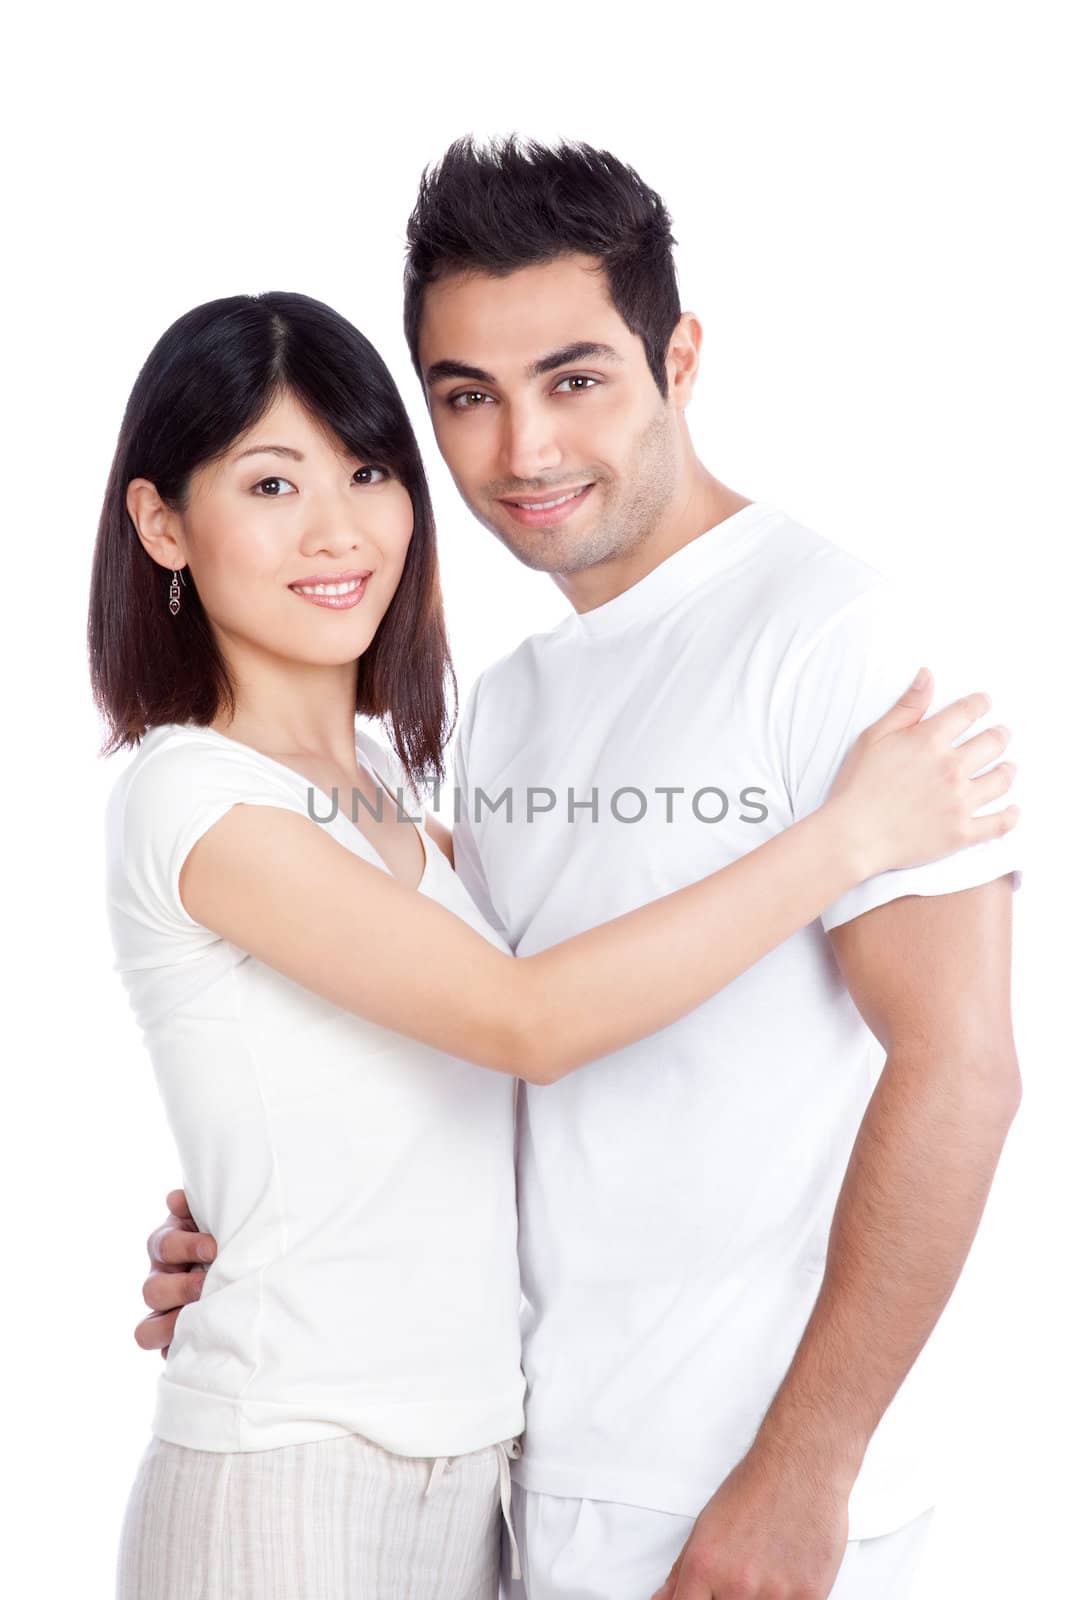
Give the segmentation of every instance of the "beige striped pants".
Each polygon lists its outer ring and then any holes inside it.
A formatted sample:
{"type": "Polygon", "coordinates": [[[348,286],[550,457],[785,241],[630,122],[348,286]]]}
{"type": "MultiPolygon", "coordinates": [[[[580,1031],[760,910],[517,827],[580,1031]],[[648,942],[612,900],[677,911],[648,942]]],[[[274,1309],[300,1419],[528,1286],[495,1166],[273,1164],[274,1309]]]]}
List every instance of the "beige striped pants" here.
{"type": "Polygon", "coordinates": [[[117,1565],[117,1600],[498,1600],[502,1534],[508,1534],[512,1577],[518,1577],[518,1558],[510,1514],[510,1461],[519,1451],[512,1439],[454,1458],[399,1457],[357,1434],[337,1438],[265,1450],[225,1453],[186,1448],[152,1436],[139,1465],[122,1524],[117,1565]]]}

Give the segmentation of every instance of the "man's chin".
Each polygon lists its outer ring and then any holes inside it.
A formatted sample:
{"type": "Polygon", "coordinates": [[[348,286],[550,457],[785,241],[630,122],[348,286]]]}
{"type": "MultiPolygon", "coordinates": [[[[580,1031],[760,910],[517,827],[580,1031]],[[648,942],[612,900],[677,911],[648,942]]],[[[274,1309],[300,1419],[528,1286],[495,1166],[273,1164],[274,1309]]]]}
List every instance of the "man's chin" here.
{"type": "Polygon", "coordinates": [[[517,539],[514,530],[505,531],[494,525],[491,530],[521,564],[531,570],[560,575],[581,571],[603,559],[587,538],[579,541],[561,534],[553,537],[549,530],[517,539]]]}
{"type": "Polygon", "coordinates": [[[532,570],[561,575],[582,571],[612,557],[612,552],[603,550],[603,540],[597,537],[597,529],[584,529],[580,535],[562,529],[523,530],[510,523],[506,527],[495,519],[479,512],[475,512],[478,521],[501,542],[521,564],[532,570]]]}

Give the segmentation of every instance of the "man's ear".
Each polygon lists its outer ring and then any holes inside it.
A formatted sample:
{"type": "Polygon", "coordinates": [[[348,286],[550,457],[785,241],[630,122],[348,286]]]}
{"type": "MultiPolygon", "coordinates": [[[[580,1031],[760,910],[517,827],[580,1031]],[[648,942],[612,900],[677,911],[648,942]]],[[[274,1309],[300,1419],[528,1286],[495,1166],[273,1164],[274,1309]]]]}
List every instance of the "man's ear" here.
{"type": "Polygon", "coordinates": [[[174,531],[174,516],[150,481],[143,478],[135,478],[127,487],[126,506],[141,542],[147,552],[161,567],[174,570],[184,567],[188,559],[183,544],[174,531]]]}
{"type": "Polygon", "coordinates": [[[682,411],[687,405],[691,397],[699,368],[699,360],[702,337],[702,327],[694,313],[683,312],[671,335],[665,359],[669,401],[682,411]]]}

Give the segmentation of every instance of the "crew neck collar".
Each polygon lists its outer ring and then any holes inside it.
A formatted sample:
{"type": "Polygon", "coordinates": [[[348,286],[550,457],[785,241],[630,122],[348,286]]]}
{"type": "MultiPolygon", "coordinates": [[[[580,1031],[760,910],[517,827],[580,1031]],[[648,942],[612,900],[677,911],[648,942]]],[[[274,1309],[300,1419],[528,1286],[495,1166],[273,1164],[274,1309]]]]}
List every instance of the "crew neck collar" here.
{"type": "Polygon", "coordinates": [[[777,515],[777,508],[765,501],[754,501],[716,524],[672,553],[641,579],[610,600],[586,612],[573,612],[566,621],[575,632],[594,638],[612,632],[637,620],[661,614],[707,576],[727,565],[751,534],[770,517],[777,515]]]}

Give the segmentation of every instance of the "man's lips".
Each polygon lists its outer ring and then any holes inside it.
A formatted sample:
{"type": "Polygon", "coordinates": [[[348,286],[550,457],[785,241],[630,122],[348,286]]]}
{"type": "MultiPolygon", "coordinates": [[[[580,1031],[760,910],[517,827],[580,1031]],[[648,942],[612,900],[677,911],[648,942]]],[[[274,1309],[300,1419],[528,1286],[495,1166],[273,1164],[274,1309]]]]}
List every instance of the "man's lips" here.
{"type": "Polygon", "coordinates": [[[541,526],[554,525],[566,519],[578,507],[584,504],[595,487],[593,482],[564,489],[560,489],[538,496],[500,498],[500,504],[504,506],[512,518],[526,526],[541,526]]]}

